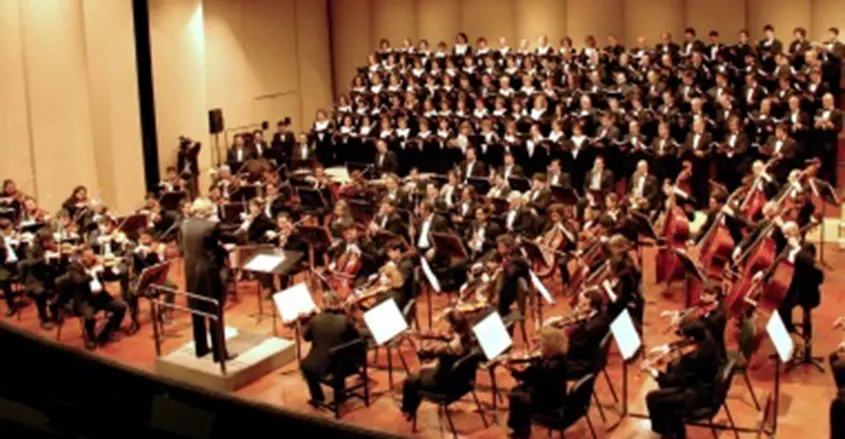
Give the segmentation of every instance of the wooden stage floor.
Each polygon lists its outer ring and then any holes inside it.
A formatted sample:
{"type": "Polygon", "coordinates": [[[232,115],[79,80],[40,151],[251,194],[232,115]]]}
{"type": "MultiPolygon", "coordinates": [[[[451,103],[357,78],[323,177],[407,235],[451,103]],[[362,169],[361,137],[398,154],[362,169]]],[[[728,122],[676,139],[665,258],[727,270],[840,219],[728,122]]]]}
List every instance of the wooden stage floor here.
{"type": "MultiPolygon", "coordinates": [[[[824,374],[811,367],[801,367],[781,376],[781,391],[778,435],[787,438],[829,438],[828,408],[836,390],[826,362],[824,374]]],[[[826,269],[822,295],[822,305],[814,313],[815,336],[814,351],[825,357],[843,340],[843,333],[831,329],[837,315],[845,315],[845,269],[845,254],[832,245],[825,245],[825,254],[828,265],[839,269],[826,269]]],[[[374,397],[369,408],[357,401],[348,403],[340,420],[399,435],[414,435],[410,424],[404,420],[399,410],[398,394],[389,392],[387,371],[371,369],[372,389],[381,396],[374,397]]],[[[329,412],[313,409],[307,403],[307,389],[293,362],[237,391],[238,397],[326,417],[332,416],[329,412]]],[[[650,347],[666,342],[672,335],[663,333],[668,323],[659,316],[662,311],[682,309],[683,295],[680,289],[665,297],[653,280],[653,253],[648,250],[645,254],[646,308],[645,344],[650,347]]],[[[153,371],[156,359],[149,314],[143,311],[141,331],[95,351],[101,355],[145,371],[153,371]]],[[[239,301],[230,301],[226,313],[227,325],[245,331],[272,334],[272,327],[269,313],[259,323],[255,317],[257,302],[254,283],[242,282],[239,286],[239,301]]],[[[499,419],[497,424],[485,429],[469,398],[454,405],[453,418],[460,437],[499,438],[507,436],[506,409],[488,413],[487,420],[499,419]]],[[[657,437],[650,432],[648,420],[626,417],[614,431],[605,431],[620,418],[615,408],[606,408],[607,421],[603,423],[595,406],[589,412],[600,438],[616,439],[657,437]]],[[[737,425],[751,427],[757,425],[761,415],[755,410],[744,382],[737,377],[730,391],[728,403],[737,425]]],[[[631,411],[644,413],[644,392],[654,384],[634,366],[629,371],[629,399],[631,411]]],[[[191,338],[190,320],[187,315],[177,313],[173,323],[167,327],[168,337],[163,344],[163,351],[175,349],[191,338]]],[[[436,406],[424,402],[420,409],[417,436],[429,438],[441,437],[436,406]]],[[[749,372],[758,397],[762,400],[773,387],[773,361],[764,360],[749,372]]],[[[39,329],[34,306],[27,306],[20,321],[14,318],[6,320],[46,338],[54,338],[54,331],[46,332],[39,329]]],[[[83,350],[79,324],[70,320],[64,327],[62,343],[83,350]]],[[[622,383],[621,360],[614,347],[611,354],[608,370],[618,391],[622,383]]],[[[600,378],[597,382],[599,399],[610,406],[613,401],[606,382],[600,378]]],[[[586,423],[582,420],[569,430],[569,437],[590,437],[586,423]]],[[[711,438],[711,432],[703,428],[688,427],[689,438],[711,438]]],[[[501,388],[511,388],[514,380],[501,368],[497,376],[501,388]]],[[[568,311],[568,305],[558,304],[554,310],[544,309],[544,315],[568,311]]],[[[418,366],[414,352],[404,351],[413,371],[418,366]]],[[[400,366],[394,374],[397,393],[401,385],[403,374],[400,366]]],[[[490,392],[481,390],[482,405],[489,406],[492,401],[490,392]]],[[[759,355],[763,359],[774,351],[767,341],[759,355]]],[[[182,279],[181,266],[175,266],[172,275],[177,284],[182,279]]],[[[478,373],[478,383],[483,386],[490,382],[487,373],[478,373]]],[[[426,309],[421,305],[419,318],[423,327],[427,326],[426,309]]],[[[444,307],[445,299],[435,297],[435,309],[444,307]]],[[[717,422],[726,422],[725,413],[719,413],[717,422]]],[[[732,432],[720,432],[720,438],[732,437],[732,432]]],[[[280,327],[281,335],[292,336],[291,332],[280,327]]],[[[545,431],[535,429],[534,435],[546,435],[545,431]]],[[[266,300],[263,308],[268,311],[272,303],[266,300]]],[[[740,437],[749,438],[757,436],[746,432],[740,437]]],[[[382,354],[379,364],[387,363],[382,354]]],[[[517,330],[516,345],[521,344],[517,330]]],[[[448,425],[444,419],[444,428],[448,434],[448,425]]],[[[533,329],[533,320],[527,326],[533,329]]]]}

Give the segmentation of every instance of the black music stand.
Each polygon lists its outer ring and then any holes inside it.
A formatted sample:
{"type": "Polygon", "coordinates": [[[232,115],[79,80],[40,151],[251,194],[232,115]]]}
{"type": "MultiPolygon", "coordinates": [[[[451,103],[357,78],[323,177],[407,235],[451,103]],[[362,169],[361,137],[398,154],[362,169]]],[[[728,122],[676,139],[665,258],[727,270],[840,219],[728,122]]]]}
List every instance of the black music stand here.
{"type": "Polygon", "coordinates": [[[466,183],[474,188],[477,194],[485,194],[489,191],[491,186],[489,180],[483,177],[469,177],[466,183]]]}
{"type": "Polygon", "coordinates": [[[230,194],[229,199],[233,201],[240,201],[245,203],[252,199],[257,197],[258,193],[258,185],[254,184],[246,184],[244,185],[240,185],[235,191],[230,194]]]}
{"type": "Polygon", "coordinates": [[[120,224],[120,229],[130,240],[137,240],[141,230],[146,228],[148,224],[149,218],[147,214],[136,214],[123,217],[118,219],[118,223],[120,224]]]}
{"type": "MultiPolygon", "coordinates": [[[[305,241],[308,247],[308,264],[311,271],[315,270],[316,266],[316,250],[328,249],[332,243],[332,236],[326,226],[312,226],[300,225],[298,228],[304,241],[305,241]]],[[[316,291],[313,278],[309,273],[309,283],[312,291],[316,291]]]]}
{"type": "Polygon", "coordinates": [[[227,224],[240,224],[242,221],[241,215],[246,213],[246,203],[241,203],[234,202],[232,203],[227,203],[222,205],[221,214],[222,218],[220,218],[221,222],[227,224]]]}
{"type": "Polygon", "coordinates": [[[322,192],[320,190],[309,187],[297,186],[296,189],[297,194],[303,207],[306,212],[319,214],[327,208],[327,202],[324,197],[322,192]]]}
{"type": "Polygon", "coordinates": [[[369,200],[355,199],[351,198],[346,200],[349,206],[351,215],[354,221],[364,224],[369,223],[375,214],[375,205],[369,200]]]}
{"type": "Polygon", "coordinates": [[[186,198],[186,193],[183,191],[169,191],[171,192],[166,192],[160,197],[159,202],[160,207],[164,211],[180,211],[179,206],[182,200],[186,198]]]}
{"type": "Polygon", "coordinates": [[[28,233],[35,234],[39,231],[47,226],[47,222],[37,222],[28,224],[21,226],[20,231],[23,234],[28,233]]]}
{"type": "Polygon", "coordinates": [[[531,185],[530,181],[526,178],[520,177],[509,177],[508,180],[509,185],[512,190],[516,190],[521,192],[525,192],[530,190],[531,185]]]}
{"type": "Polygon", "coordinates": [[[362,162],[347,162],[346,165],[347,170],[350,175],[355,171],[360,171],[362,176],[366,179],[372,179],[373,175],[374,165],[362,162]]]}
{"type": "Polygon", "coordinates": [[[636,241],[637,256],[640,267],[643,267],[643,247],[658,242],[658,237],[652,222],[647,215],[635,209],[629,209],[630,219],[638,233],[638,236],[651,240],[649,242],[638,239],[636,241]]]}
{"type": "Polygon", "coordinates": [[[503,214],[509,210],[509,203],[507,199],[501,198],[493,198],[492,203],[496,214],[503,214]]]}
{"type": "Polygon", "coordinates": [[[140,274],[135,289],[135,295],[148,298],[151,302],[150,306],[153,324],[153,328],[156,338],[165,333],[164,322],[158,315],[158,309],[153,300],[155,297],[153,286],[163,287],[167,280],[172,261],[164,261],[164,262],[151,266],[145,268],[140,274]]]}
{"type": "Polygon", "coordinates": [[[674,249],[683,269],[685,284],[685,307],[688,308],[697,304],[699,300],[701,291],[707,279],[706,275],[702,272],[699,266],[684,250],[678,249],[674,249]]]}
{"type": "Polygon", "coordinates": [[[469,255],[460,237],[452,233],[430,232],[429,236],[433,244],[437,251],[445,254],[449,259],[451,261],[455,259],[467,259],[469,255]]]}
{"type": "Polygon", "coordinates": [[[577,205],[580,200],[580,197],[574,189],[561,186],[557,185],[551,185],[550,188],[553,200],[564,204],[571,205],[577,205]]]}

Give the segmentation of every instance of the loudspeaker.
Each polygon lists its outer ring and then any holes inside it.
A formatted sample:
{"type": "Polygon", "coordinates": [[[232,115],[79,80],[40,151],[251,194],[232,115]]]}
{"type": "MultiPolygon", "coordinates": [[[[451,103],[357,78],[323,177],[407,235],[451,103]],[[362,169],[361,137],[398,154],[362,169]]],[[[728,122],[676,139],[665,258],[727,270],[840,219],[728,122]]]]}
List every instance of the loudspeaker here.
{"type": "Polygon", "coordinates": [[[213,109],[209,111],[209,130],[211,134],[216,134],[221,133],[224,129],[224,122],[222,110],[218,108],[219,109],[213,109]]]}

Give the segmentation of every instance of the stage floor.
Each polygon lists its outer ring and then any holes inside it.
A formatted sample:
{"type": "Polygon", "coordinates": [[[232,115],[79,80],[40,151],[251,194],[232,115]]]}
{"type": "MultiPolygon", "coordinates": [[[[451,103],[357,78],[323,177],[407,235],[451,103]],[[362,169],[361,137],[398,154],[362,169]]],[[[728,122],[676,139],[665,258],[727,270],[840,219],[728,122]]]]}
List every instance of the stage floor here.
{"type": "MultiPolygon", "coordinates": [[[[826,362],[824,375],[811,367],[803,367],[781,375],[780,413],[777,434],[782,437],[828,438],[829,434],[828,407],[835,393],[833,380],[826,362]]],[[[400,435],[413,435],[410,424],[404,420],[399,410],[398,393],[404,373],[394,360],[396,394],[390,394],[387,371],[371,369],[372,389],[376,394],[368,408],[358,401],[348,403],[341,420],[373,429],[400,435]]],[[[822,294],[822,305],[814,312],[815,354],[826,357],[843,339],[843,333],[831,329],[837,315],[845,315],[845,269],[845,253],[830,245],[825,247],[825,259],[829,266],[839,268],[826,270],[822,294]]],[[[266,403],[330,418],[331,413],[311,408],[307,403],[307,390],[294,362],[238,390],[234,394],[244,399],[266,403]]],[[[672,335],[663,333],[668,323],[659,316],[662,311],[682,309],[684,299],[680,287],[667,297],[661,293],[663,287],[654,285],[653,251],[645,251],[646,313],[645,346],[654,346],[670,340],[672,335]]],[[[143,304],[141,331],[97,350],[97,354],[149,372],[155,372],[156,358],[150,321],[143,304]]],[[[264,302],[265,317],[259,322],[255,317],[258,307],[254,282],[240,282],[237,300],[228,302],[225,325],[249,332],[269,335],[273,333],[269,301],[264,302]]],[[[507,436],[506,409],[488,413],[487,420],[499,422],[486,429],[472,408],[471,399],[454,405],[453,418],[460,437],[501,438],[507,436]]],[[[606,408],[607,421],[602,421],[597,408],[592,407],[590,414],[600,438],[616,439],[657,437],[650,432],[648,420],[625,418],[613,432],[604,431],[619,418],[616,408],[606,408]]],[[[755,410],[744,382],[738,376],[731,389],[728,402],[737,425],[751,427],[757,424],[760,414],[755,410]]],[[[164,353],[177,349],[191,338],[190,320],[188,315],[177,313],[172,324],[166,327],[168,335],[162,346],[164,353]]],[[[632,411],[644,412],[643,392],[652,385],[636,366],[629,369],[629,400],[632,411]]],[[[441,436],[436,406],[424,402],[420,409],[417,437],[435,438],[441,436]]],[[[764,360],[749,372],[758,397],[763,398],[773,387],[773,361],[764,360]]],[[[53,339],[56,333],[39,329],[34,306],[27,306],[20,321],[15,318],[5,320],[46,338],[53,339]]],[[[65,323],[61,343],[84,350],[76,319],[65,323]]],[[[614,347],[607,369],[618,392],[622,381],[621,360],[614,347]]],[[[598,379],[597,390],[602,403],[609,405],[614,402],[604,379],[598,379]]],[[[570,437],[590,437],[586,423],[582,420],[570,429],[570,437]]],[[[500,368],[497,378],[500,388],[511,388],[514,380],[500,368]]],[[[711,438],[711,432],[703,428],[689,427],[689,438],[711,438]]],[[[569,306],[560,302],[553,310],[544,307],[544,315],[566,312],[569,306]]],[[[406,350],[404,354],[413,371],[419,364],[413,352],[406,350]]],[[[483,405],[491,406],[491,392],[482,390],[478,392],[483,405]]],[[[171,277],[179,284],[182,279],[181,264],[176,264],[171,277]]],[[[758,356],[765,359],[774,350],[767,341],[758,356]]],[[[420,324],[427,327],[427,309],[420,305],[420,324]]],[[[479,386],[484,387],[490,382],[487,373],[479,373],[479,386]]],[[[444,307],[445,298],[434,297],[435,310],[444,307]]],[[[292,337],[292,331],[279,327],[279,336],[292,337]]],[[[719,413],[717,423],[726,421],[725,413],[719,413]]],[[[720,437],[732,437],[732,432],[721,432],[720,437]]],[[[535,429],[535,435],[545,435],[545,431],[535,429]]],[[[387,365],[383,354],[378,364],[387,365]]],[[[521,344],[518,330],[515,344],[521,344]]],[[[748,432],[743,438],[756,437],[748,432]]]]}

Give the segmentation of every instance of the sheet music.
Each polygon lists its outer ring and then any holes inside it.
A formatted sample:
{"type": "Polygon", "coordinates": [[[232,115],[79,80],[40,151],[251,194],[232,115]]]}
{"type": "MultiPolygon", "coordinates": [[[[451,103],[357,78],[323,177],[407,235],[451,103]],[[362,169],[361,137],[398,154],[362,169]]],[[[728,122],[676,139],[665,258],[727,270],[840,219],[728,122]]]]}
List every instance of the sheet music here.
{"type": "Polygon", "coordinates": [[[500,355],[512,346],[512,340],[507,330],[501,317],[497,312],[493,312],[473,326],[472,330],[487,359],[492,360],[500,355]]]}
{"type": "Polygon", "coordinates": [[[550,293],[546,287],[539,278],[533,271],[529,271],[531,281],[534,287],[538,292],[545,300],[547,304],[552,305],[556,304],[550,293]]]}
{"type": "Polygon", "coordinates": [[[777,350],[779,358],[783,362],[788,362],[792,357],[794,347],[794,343],[787,330],[778,312],[774,312],[766,325],[766,329],[772,342],[777,350]]]}
{"type": "Polygon", "coordinates": [[[365,313],[363,317],[366,325],[370,330],[378,346],[380,346],[388,342],[401,333],[408,329],[408,325],[397,304],[393,298],[382,302],[365,313]]]}
{"type": "Polygon", "coordinates": [[[631,316],[626,308],[611,324],[610,328],[622,356],[625,361],[630,360],[635,355],[642,345],[640,337],[634,325],[631,316]]]}
{"type": "Polygon", "coordinates": [[[436,292],[441,293],[441,287],[439,281],[430,267],[425,257],[421,257],[420,259],[423,272],[429,283],[436,292]]]}
{"type": "Polygon", "coordinates": [[[245,270],[250,271],[268,273],[272,273],[286,259],[284,254],[275,255],[259,254],[253,257],[244,267],[245,270]]]}
{"type": "Polygon", "coordinates": [[[300,283],[273,295],[273,300],[284,323],[290,323],[296,320],[300,314],[308,314],[317,310],[316,304],[314,302],[310,292],[305,283],[300,283]]]}

